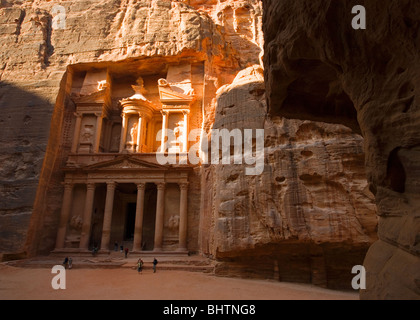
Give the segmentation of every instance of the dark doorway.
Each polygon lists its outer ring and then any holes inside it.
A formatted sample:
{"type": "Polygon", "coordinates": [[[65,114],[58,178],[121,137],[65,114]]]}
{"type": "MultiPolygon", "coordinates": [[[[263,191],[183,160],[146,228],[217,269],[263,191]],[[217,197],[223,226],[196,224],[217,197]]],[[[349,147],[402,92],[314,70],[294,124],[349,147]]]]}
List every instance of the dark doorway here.
{"type": "Polygon", "coordinates": [[[157,189],[155,184],[150,183],[146,185],[145,196],[144,210],[143,229],[142,246],[142,250],[149,251],[154,249],[155,222],[156,216],[157,189]]]}
{"type": "Polygon", "coordinates": [[[133,241],[134,237],[135,222],[136,212],[136,203],[128,203],[127,205],[126,214],[125,225],[124,240],[127,241],[133,241]]]}

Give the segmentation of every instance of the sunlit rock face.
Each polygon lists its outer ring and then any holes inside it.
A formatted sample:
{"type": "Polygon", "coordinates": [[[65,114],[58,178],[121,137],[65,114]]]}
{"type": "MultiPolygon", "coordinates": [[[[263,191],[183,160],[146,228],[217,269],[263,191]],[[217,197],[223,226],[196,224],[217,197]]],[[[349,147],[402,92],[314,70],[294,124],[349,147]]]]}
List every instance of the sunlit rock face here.
{"type": "MultiPolygon", "coordinates": [[[[72,94],[89,94],[97,89],[97,82],[83,88],[87,75],[100,71],[113,75],[117,83],[126,83],[128,88],[124,97],[124,88],[114,88],[114,99],[128,98],[135,93],[131,89],[139,76],[149,76],[147,86],[153,81],[152,96],[157,90],[157,79],[168,76],[168,66],[192,64],[192,82],[201,86],[196,92],[202,99],[203,107],[199,105],[199,112],[208,117],[217,88],[231,82],[239,71],[247,66],[259,62],[262,50],[262,9],[260,1],[202,2],[176,1],[71,1],[59,4],[49,1],[5,1],[1,2],[0,10],[1,42],[0,46],[1,114],[2,171],[1,230],[2,239],[0,252],[20,252],[24,250],[33,255],[37,252],[49,252],[54,246],[56,229],[60,213],[63,176],[61,169],[67,161],[65,152],[70,152],[74,123],[71,119],[74,109],[72,94]]],[[[201,127],[201,119],[195,126],[201,127]]]]}
{"type": "MultiPolygon", "coordinates": [[[[107,137],[98,140],[100,153],[95,154],[94,143],[80,147],[73,143],[77,126],[75,114],[83,103],[105,103],[114,121],[121,126],[122,110],[138,99],[150,110],[154,130],[147,127],[155,136],[161,121],[162,87],[169,88],[166,92],[191,101],[189,113],[190,129],[202,130],[201,136],[211,136],[212,130],[263,130],[263,169],[255,175],[246,175],[245,169],[253,165],[223,164],[204,164],[192,166],[188,186],[188,250],[213,257],[220,262],[216,269],[216,274],[267,278],[288,281],[303,281],[336,288],[350,287],[352,265],[361,264],[368,248],[376,239],[376,206],[365,176],[364,151],[369,149],[361,134],[367,135],[357,121],[354,94],[339,74],[339,65],[325,63],[314,49],[307,50],[305,35],[276,39],[280,27],[289,27],[270,17],[271,1],[266,8],[265,81],[262,66],[264,48],[263,25],[263,2],[255,0],[231,1],[146,1],[86,0],[63,2],[58,9],[52,1],[2,1],[0,11],[0,88],[2,165],[0,178],[3,182],[0,222],[1,252],[25,252],[29,255],[47,254],[55,248],[65,192],[63,183],[68,170],[95,164],[107,153],[127,152],[125,145],[121,150],[118,126],[111,125],[107,137]],[[290,54],[303,55],[302,61],[289,61],[279,48],[286,48],[290,42],[290,54]],[[94,156],[76,157],[78,150],[93,152],[94,156]],[[295,110],[301,116],[289,119],[295,110]]],[[[165,227],[175,234],[178,221],[169,216],[180,210],[176,188],[172,186],[167,190],[165,227]]],[[[127,157],[135,153],[153,154],[160,146],[151,136],[141,149],[134,143],[140,132],[130,129],[124,138],[132,144],[127,157]]],[[[103,184],[96,192],[98,207],[94,214],[93,234],[101,233],[107,189],[103,184]]],[[[70,220],[66,243],[76,243],[84,220],[75,214],[70,220]]],[[[393,173],[403,154],[395,151],[389,174],[390,184],[398,188],[402,185],[393,173]]],[[[146,186],[147,209],[152,211],[157,191],[146,186]]],[[[136,188],[132,186],[117,187],[117,194],[135,194],[136,188]]],[[[111,224],[111,237],[121,229],[122,221],[111,224]]],[[[75,202],[73,212],[84,211],[83,199],[75,202]]],[[[96,117],[85,118],[87,126],[96,129],[96,117]]],[[[73,192],[76,199],[86,191],[79,185],[73,192]]],[[[410,91],[407,85],[402,95],[410,91]]]]}
{"type": "Polygon", "coordinates": [[[364,3],[367,14],[366,30],[353,30],[352,25],[352,7],[360,3],[352,1],[276,1],[264,0],[265,74],[269,111],[271,115],[304,120],[309,119],[342,124],[357,130],[357,121],[364,138],[365,159],[369,188],[375,196],[379,217],[378,240],[370,249],[364,262],[367,272],[367,289],[361,291],[361,298],[419,298],[420,261],[419,256],[419,204],[417,200],[419,191],[419,147],[420,138],[418,128],[420,116],[419,101],[419,47],[418,34],[420,5],[415,1],[390,1],[385,8],[380,1],[368,1],[364,3]]]}
{"type": "Polygon", "coordinates": [[[234,164],[220,164],[204,169],[206,179],[203,194],[210,202],[202,208],[207,212],[204,216],[210,218],[209,227],[210,253],[221,261],[216,270],[217,274],[252,276],[290,281],[303,281],[336,288],[348,287],[351,282],[351,272],[345,271],[351,266],[362,262],[367,249],[376,238],[376,207],[366,180],[364,168],[363,138],[347,126],[313,121],[293,120],[276,117],[267,117],[264,80],[262,67],[253,66],[241,72],[232,84],[218,89],[213,129],[241,130],[252,129],[255,137],[257,129],[264,129],[264,170],[256,175],[247,175],[245,169],[248,165],[239,166],[234,164]]]}

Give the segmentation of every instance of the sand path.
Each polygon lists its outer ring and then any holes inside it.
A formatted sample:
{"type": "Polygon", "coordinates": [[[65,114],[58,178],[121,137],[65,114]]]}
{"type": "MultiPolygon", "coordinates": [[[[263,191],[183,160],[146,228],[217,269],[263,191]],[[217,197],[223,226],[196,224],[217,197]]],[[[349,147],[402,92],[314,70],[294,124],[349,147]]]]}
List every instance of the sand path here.
{"type": "Polygon", "coordinates": [[[118,299],[123,300],[359,300],[358,292],[343,292],[324,289],[310,285],[303,284],[281,283],[273,281],[259,280],[252,280],[218,277],[212,275],[192,272],[161,270],[155,274],[150,270],[145,270],[140,274],[130,268],[112,269],[74,269],[66,271],[66,290],[54,290],[50,284],[54,276],[49,269],[38,269],[18,268],[4,265],[0,265],[0,300],[22,300],[26,299],[49,300],[59,299],[64,300],[82,299],[87,300],[91,299],[110,300],[118,299]]]}

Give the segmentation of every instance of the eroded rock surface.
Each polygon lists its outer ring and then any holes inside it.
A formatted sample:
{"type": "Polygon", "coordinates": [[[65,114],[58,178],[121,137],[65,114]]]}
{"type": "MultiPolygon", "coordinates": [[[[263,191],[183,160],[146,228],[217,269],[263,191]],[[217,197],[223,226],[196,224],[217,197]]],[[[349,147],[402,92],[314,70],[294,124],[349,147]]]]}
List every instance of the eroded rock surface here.
{"type": "Polygon", "coordinates": [[[56,7],[57,3],[45,0],[25,1],[2,0],[0,8],[0,60],[1,132],[2,160],[1,181],[1,235],[2,239],[0,251],[9,252],[26,251],[32,255],[38,252],[47,252],[53,248],[61,201],[63,175],[61,171],[69,145],[63,145],[61,133],[69,134],[73,127],[64,120],[70,118],[73,111],[66,108],[72,88],[80,86],[78,75],[88,68],[109,69],[114,73],[128,74],[148,72],[155,67],[155,73],[162,72],[167,64],[178,64],[184,62],[206,62],[204,67],[206,76],[201,82],[206,81],[208,96],[205,102],[207,107],[213,98],[212,90],[232,81],[237,72],[249,64],[258,63],[262,45],[262,10],[260,1],[223,2],[103,0],[69,1],[58,3],[63,8],[56,7]],[[64,20],[59,20],[59,12],[64,20]]]}
{"type": "MultiPolygon", "coordinates": [[[[317,55],[307,50],[306,38],[291,48],[309,57],[305,64],[291,64],[298,69],[289,75],[281,68],[274,69],[282,76],[273,79],[268,76],[268,87],[264,83],[260,63],[263,51],[262,20],[262,3],[257,0],[225,1],[185,1],[85,0],[60,2],[65,11],[65,28],[57,28],[57,12],[52,1],[2,1],[0,10],[0,87],[1,125],[2,168],[0,175],[2,182],[1,225],[2,251],[18,252],[25,250],[31,255],[48,253],[54,248],[63,195],[63,171],[71,146],[71,139],[74,131],[72,94],[81,94],[87,75],[98,70],[106,70],[114,76],[117,98],[126,91],[117,83],[135,84],[139,76],[146,74],[146,87],[153,91],[161,74],[166,74],[169,66],[190,64],[192,81],[201,88],[203,127],[207,134],[212,129],[264,129],[264,172],[259,176],[244,176],[244,166],[227,165],[195,167],[189,195],[189,210],[200,213],[189,218],[189,226],[197,233],[190,236],[189,248],[223,261],[218,268],[218,274],[246,275],[290,281],[308,281],[325,286],[338,287],[349,286],[350,266],[361,262],[368,247],[376,237],[375,207],[365,179],[363,163],[363,142],[353,106],[353,91],[349,92],[336,75],[337,66],[318,62],[317,55]],[[270,103],[270,110],[278,110],[271,104],[277,96],[286,97],[289,113],[296,108],[306,115],[311,114],[308,103],[312,101],[321,111],[308,119],[290,120],[267,114],[266,96],[270,103]],[[290,95],[285,94],[282,84],[294,81],[290,95]],[[321,88],[312,82],[320,73],[323,77],[321,88]],[[329,105],[322,104],[326,96],[329,105]],[[338,116],[341,124],[334,122],[338,116]]],[[[389,182],[398,189],[402,187],[397,173],[404,150],[394,152],[389,171],[389,182]]],[[[272,64],[272,37],[269,32],[268,69],[272,64]]],[[[401,89],[402,97],[410,92],[412,86],[408,85],[401,89]]],[[[276,33],[278,29],[276,20],[269,31],[276,33]]]]}
{"type": "Polygon", "coordinates": [[[420,298],[419,280],[420,276],[419,239],[420,222],[419,215],[419,151],[420,137],[418,128],[420,123],[419,94],[419,21],[420,6],[417,1],[388,1],[385,7],[381,1],[363,1],[367,14],[367,30],[356,30],[352,28],[352,7],[360,3],[356,1],[289,1],[264,0],[265,74],[270,114],[300,119],[313,119],[355,126],[356,114],[365,142],[366,164],[368,180],[378,206],[379,224],[379,241],[369,249],[364,265],[367,270],[367,290],[362,291],[361,298],[420,298]]]}
{"type": "Polygon", "coordinates": [[[212,199],[211,204],[204,205],[205,217],[211,217],[210,252],[223,262],[216,271],[220,274],[230,274],[255,275],[289,281],[311,281],[317,284],[332,287],[348,287],[351,280],[351,266],[362,263],[367,249],[376,238],[376,207],[366,180],[364,168],[363,138],[346,126],[311,121],[291,120],[275,117],[267,117],[262,67],[255,66],[241,72],[232,84],[219,89],[213,129],[264,129],[264,172],[258,175],[246,175],[244,166],[218,164],[205,169],[205,196],[212,199]]]}

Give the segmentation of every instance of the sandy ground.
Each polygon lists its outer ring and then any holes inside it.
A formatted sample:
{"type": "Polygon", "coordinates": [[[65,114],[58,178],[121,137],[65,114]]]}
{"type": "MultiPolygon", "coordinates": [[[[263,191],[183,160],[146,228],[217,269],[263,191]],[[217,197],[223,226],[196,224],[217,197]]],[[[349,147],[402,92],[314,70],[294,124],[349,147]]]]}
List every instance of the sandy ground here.
{"type": "Polygon", "coordinates": [[[50,269],[39,269],[17,268],[0,264],[0,300],[23,300],[27,299],[46,300],[72,300],[79,299],[88,300],[92,299],[109,300],[359,300],[358,292],[343,292],[324,289],[309,285],[301,284],[281,283],[272,281],[256,280],[217,277],[212,275],[185,271],[173,271],[161,270],[154,274],[152,270],[145,270],[140,274],[130,268],[112,269],[74,269],[66,271],[66,290],[54,290],[51,285],[52,280],[56,274],[52,274],[50,269]]]}

